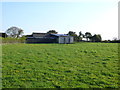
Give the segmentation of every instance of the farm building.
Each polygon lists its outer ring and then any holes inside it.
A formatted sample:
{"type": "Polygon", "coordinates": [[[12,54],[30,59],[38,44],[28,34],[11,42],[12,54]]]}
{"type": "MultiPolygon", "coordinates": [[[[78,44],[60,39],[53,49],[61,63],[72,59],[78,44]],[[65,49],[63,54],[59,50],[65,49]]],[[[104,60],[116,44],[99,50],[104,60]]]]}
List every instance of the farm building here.
{"type": "Polygon", "coordinates": [[[7,36],[7,34],[5,33],[1,33],[0,31],[0,37],[6,38],[7,36]]]}
{"type": "Polygon", "coordinates": [[[73,43],[74,39],[73,41],[73,37],[65,34],[55,34],[41,33],[34,33],[31,35],[27,35],[26,38],[26,43],[73,43]]]}

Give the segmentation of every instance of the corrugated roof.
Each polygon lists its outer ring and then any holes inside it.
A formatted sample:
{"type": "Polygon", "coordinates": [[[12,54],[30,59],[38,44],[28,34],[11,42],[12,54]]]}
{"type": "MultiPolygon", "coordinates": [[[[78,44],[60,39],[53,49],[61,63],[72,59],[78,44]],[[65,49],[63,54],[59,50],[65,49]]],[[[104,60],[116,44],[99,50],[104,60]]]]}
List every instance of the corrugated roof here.
{"type": "Polygon", "coordinates": [[[34,32],[31,34],[46,34],[48,33],[44,33],[34,32]]]}
{"type": "Polygon", "coordinates": [[[52,34],[50,35],[59,36],[68,36],[70,35],[62,34],[52,34]]]}

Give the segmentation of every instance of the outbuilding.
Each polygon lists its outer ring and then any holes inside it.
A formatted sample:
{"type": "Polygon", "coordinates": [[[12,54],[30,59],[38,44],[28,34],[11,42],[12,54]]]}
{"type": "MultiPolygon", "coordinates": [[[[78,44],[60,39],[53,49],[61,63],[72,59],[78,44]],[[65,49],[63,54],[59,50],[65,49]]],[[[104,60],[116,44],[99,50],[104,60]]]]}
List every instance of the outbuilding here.
{"type": "Polygon", "coordinates": [[[6,38],[7,36],[7,34],[5,33],[0,32],[0,37],[6,38]]]}
{"type": "Polygon", "coordinates": [[[57,43],[63,43],[64,44],[73,43],[73,37],[65,34],[50,34],[53,36],[57,38],[57,43]]]}

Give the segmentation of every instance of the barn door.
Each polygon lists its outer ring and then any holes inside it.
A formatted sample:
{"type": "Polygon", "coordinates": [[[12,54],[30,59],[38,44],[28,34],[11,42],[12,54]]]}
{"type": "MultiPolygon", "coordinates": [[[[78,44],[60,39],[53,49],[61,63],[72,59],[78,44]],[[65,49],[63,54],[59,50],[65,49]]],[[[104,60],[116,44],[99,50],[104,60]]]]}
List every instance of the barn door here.
{"type": "Polygon", "coordinates": [[[64,36],[64,43],[66,43],[66,38],[64,36]]]}
{"type": "Polygon", "coordinates": [[[65,42],[64,37],[59,37],[59,43],[64,43],[65,42]]]}

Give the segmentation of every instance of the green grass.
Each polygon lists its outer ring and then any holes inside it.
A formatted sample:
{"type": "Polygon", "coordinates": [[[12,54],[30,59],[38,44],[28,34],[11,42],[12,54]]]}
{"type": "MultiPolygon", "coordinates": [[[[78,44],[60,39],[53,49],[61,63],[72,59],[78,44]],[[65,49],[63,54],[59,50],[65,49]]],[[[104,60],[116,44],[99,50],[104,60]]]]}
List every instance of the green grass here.
{"type": "Polygon", "coordinates": [[[4,89],[5,88],[118,88],[118,44],[116,43],[77,43],[75,44],[10,44],[2,45],[2,70],[3,76],[2,74],[3,79],[2,84],[4,89]]]}

